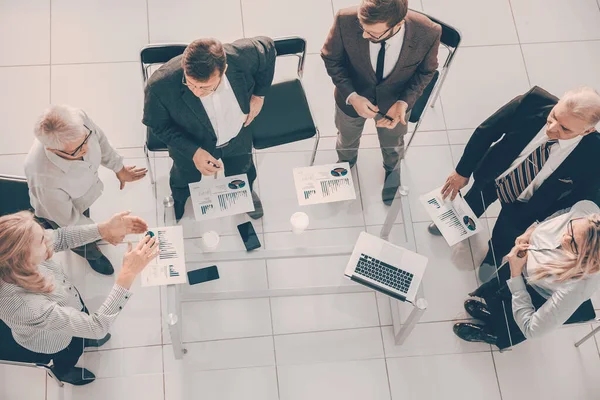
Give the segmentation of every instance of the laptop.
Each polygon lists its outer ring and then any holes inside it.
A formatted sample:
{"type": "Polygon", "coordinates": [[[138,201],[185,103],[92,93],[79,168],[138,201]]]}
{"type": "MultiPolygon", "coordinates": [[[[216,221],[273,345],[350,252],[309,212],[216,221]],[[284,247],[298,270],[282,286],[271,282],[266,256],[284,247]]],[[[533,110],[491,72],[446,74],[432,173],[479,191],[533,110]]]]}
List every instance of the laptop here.
{"type": "Polygon", "coordinates": [[[378,237],[365,232],[361,232],[345,271],[345,275],[356,282],[400,300],[409,302],[414,304],[419,286],[423,277],[428,260],[426,257],[391,243],[378,237]]]}

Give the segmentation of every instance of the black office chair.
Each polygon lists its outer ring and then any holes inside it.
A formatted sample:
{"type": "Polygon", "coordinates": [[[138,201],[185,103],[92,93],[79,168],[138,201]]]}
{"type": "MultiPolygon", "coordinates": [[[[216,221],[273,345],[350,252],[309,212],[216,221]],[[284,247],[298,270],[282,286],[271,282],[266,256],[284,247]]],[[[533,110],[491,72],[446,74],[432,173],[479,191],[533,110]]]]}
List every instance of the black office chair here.
{"type": "Polygon", "coordinates": [[[0,175],[0,193],[3,193],[0,197],[0,216],[6,215],[25,210],[30,210],[31,208],[28,186],[27,181],[24,177],[20,177],[7,175],[0,175]]]}
{"type": "Polygon", "coordinates": [[[320,137],[319,131],[316,125],[301,81],[306,53],[306,40],[299,37],[287,37],[274,39],[277,57],[298,56],[297,78],[273,84],[265,98],[262,110],[252,123],[253,131],[253,144],[255,149],[264,149],[315,137],[315,140],[311,157],[310,166],[314,163],[320,137]]]}
{"type": "Polygon", "coordinates": [[[407,149],[415,135],[422,121],[428,106],[433,108],[438,97],[442,86],[446,78],[451,64],[461,41],[461,34],[457,29],[435,18],[421,12],[413,10],[427,17],[441,26],[442,30],[440,43],[449,51],[449,53],[442,67],[441,71],[436,71],[433,78],[415,104],[410,114],[409,121],[416,124],[411,136],[405,147],[407,149]]]}
{"type": "MultiPolygon", "coordinates": [[[[151,73],[150,68],[157,67],[167,62],[173,58],[183,53],[188,44],[152,44],[142,48],[140,52],[140,58],[144,87],[151,73]]],[[[146,138],[144,147],[144,151],[147,161],[148,167],[150,174],[151,183],[155,184],[155,178],[149,157],[149,152],[164,152],[168,151],[166,144],[153,134],[150,128],[146,128],[146,138]]]]}

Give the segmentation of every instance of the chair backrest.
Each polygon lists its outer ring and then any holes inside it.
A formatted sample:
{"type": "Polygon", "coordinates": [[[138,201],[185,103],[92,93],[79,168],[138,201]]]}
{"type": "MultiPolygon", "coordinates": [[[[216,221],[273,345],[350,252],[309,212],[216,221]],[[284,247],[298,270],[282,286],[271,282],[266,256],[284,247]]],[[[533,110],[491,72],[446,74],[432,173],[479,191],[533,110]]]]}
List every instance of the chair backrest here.
{"type": "Polygon", "coordinates": [[[303,38],[295,36],[287,37],[278,38],[274,39],[275,47],[278,57],[285,56],[298,56],[298,67],[297,72],[299,77],[302,77],[306,53],[307,45],[306,40],[303,38]]]}
{"type": "Polygon", "coordinates": [[[414,105],[411,112],[409,119],[410,122],[415,123],[419,121],[423,113],[426,108],[429,101],[431,95],[440,75],[439,71],[435,71],[434,75],[432,79],[421,95],[417,100],[414,105]]]}
{"type": "Polygon", "coordinates": [[[442,29],[441,40],[440,38],[441,43],[448,47],[450,47],[454,49],[458,47],[460,43],[461,39],[461,35],[459,31],[455,28],[435,18],[423,13],[420,13],[426,16],[431,20],[436,23],[440,25],[442,29]]]}
{"type": "Polygon", "coordinates": [[[23,177],[4,175],[0,175],[0,193],[3,193],[0,197],[0,216],[14,213],[20,211],[32,209],[31,208],[28,185],[27,184],[27,180],[23,177]]]}
{"type": "Polygon", "coordinates": [[[143,47],[140,53],[140,58],[142,69],[143,78],[145,83],[149,77],[148,71],[151,66],[159,64],[163,64],[175,57],[183,53],[188,44],[184,44],[178,43],[176,44],[153,44],[143,47]]]}

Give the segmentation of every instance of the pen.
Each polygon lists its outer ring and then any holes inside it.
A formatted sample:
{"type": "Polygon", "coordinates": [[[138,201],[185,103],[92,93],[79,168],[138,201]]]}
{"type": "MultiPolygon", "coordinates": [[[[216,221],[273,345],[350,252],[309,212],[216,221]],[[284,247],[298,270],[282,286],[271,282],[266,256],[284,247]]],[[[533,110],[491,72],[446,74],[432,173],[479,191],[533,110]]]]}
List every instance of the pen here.
{"type": "Polygon", "coordinates": [[[376,111],[369,108],[370,111],[375,112],[383,118],[387,119],[387,120],[392,122],[394,121],[393,118],[390,117],[385,114],[381,113],[380,111],[376,111]]]}
{"type": "Polygon", "coordinates": [[[207,161],[208,164],[214,166],[216,168],[220,168],[219,166],[214,163],[210,161],[207,161]]]}

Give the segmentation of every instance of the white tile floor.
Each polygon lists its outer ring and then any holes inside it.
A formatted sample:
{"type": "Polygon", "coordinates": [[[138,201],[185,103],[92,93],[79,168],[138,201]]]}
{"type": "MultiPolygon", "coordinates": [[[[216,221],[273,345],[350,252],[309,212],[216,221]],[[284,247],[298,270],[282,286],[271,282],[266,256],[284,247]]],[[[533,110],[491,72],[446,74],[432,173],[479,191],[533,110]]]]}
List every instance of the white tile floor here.
{"type": "MultiPolygon", "coordinates": [[[[184,337],[189,352],[182,362],[174,359],[168,331],[164,330],[165,290],[134,287],[135,295],[113,328],[113,339],[101,351],[86,353],[79,363],[96,372],[97,381],[85,387],[58,387],[40,371],[0,366],[0,396],[1,400],[83,399],[145,400],[232,399],[288,400],[351,399],[499,399],[600,399],[600,356],[595,339],[575,350],[573,343],[591,329],[591,324],[562,328],[540,340],[526,342],[503,354],[491,350],[489,345],[461,342],[450,331],[454,320],[466,318],[461,303],[477,281],[473,267],[481,260],[485,236],[455,249],[424,232],[429,218],[418,205],[418,195],[440,184],[459,157],[474,127],[505,102],[536,84],[558,95],[570,87],[586,84],[600,89],[597,67],[600,58],[600,0],[421,0],[411,0],[411,6],[457,26],[465,38],[436,107],[429,112],[407,156],[404,183],[411,187],[410,202],[417,249],[431,259],[423,287],[430,308],[404,346],[394,346],[388,298],[368,291],[350,294],[185,303],[184,337]]],[[[302,35],[310,41],[304,83],[323,137],[319,156],[323,161],[333,156],[334,137],[332,86],[318,53],[336,11],[358,0],[337,0],[105,1],[100,4],[70,0],[0,0],[0,120],[0,173],[22,175],[22,161],[32,142],[32,123],[48,103],[65,103],[84,108],[126,157],[129,164],[143,165],[142,82],[137,60],[140,47],[150,42],[186,42],[201,36],[214,36],[226,41],[250,35],[302,35]]],[[[332,236],[348,243],[366,226],[369,232],[377,232],[385,215],[377,193],[381,184],[380,157],[373,126],[368,123],[359,156],[359,198],[336,214],[314,212],[312,229],[329,227],[310,236],[315,243],[332,236]]],[[[304,260],[233,263],[218,265],[227,290],[278,288],[343,283],[344,257],[314,258],[308,266],[304,260]]],[[[256,227],[267,247],[285,245],[290,239],[283,217],[295,208],[292,197],[279,206],[271,181],[278,166],[301,163],[308,153],[258,153],[259,185],[267,209],[278,207],[256,227]]],[[[91,210],[97,220],[128,207],[155,224],[158,211],[148,179],[120,190],[111,172],[102,171],[106,192],[91,210]]],[[[91,309],[100,305],[113,280],[92,275],[75,255],[60,255],[91,309]]],[[[170,160],[161,156],[152,160],[159,178],[157,190],[165,192],[170,160]]],[[[125,246],[103,246],[117,266],[125,246]]],[[[402,242],[405,228],[400,223],[393,228],[390,240],[402,242]]],[[[186,237],[198,237],[202,232],[190,223],[185,225],[186,237]]],[[[215,284],[185,289],[191,292],[224,289],[215,284]]],[[[311,142],[288,145],[287,150],[310,150],[311,142]]],[[[234,239],[222,245],[240,248],[234,239]]],[[[233,221],[223,229],[235,232],[233,221]]]]}

